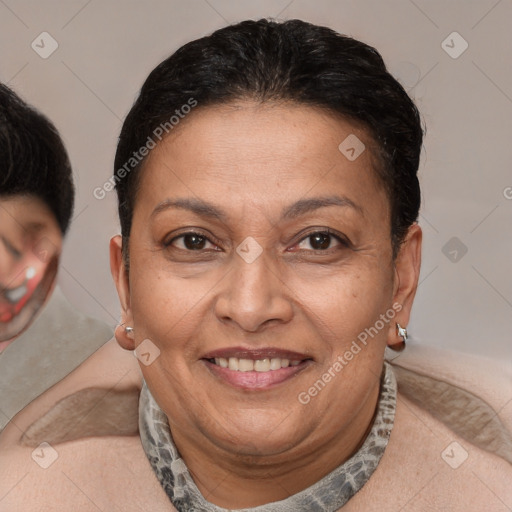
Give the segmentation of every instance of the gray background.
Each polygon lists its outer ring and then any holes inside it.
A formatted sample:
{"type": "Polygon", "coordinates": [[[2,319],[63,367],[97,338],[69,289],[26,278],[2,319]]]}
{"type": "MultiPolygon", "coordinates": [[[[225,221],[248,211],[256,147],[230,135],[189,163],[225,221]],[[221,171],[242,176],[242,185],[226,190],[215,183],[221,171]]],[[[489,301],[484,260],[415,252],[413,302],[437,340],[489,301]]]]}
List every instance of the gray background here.
{"type": "Polygon", "coordinates": [[[118,232],[114,191],[101,201],[92,195],[111,175],[116,142],[122,121],[149,71],[182,44],[228,24],[248,18],[275,17],[281,19],[298,18],[328,26],[371,44],[381,52],[389,68],[415,98],[428,128],[420,171],[424,196],[420,223],[424,230],[423,269],[410,329],[414,341],[504,359],[512,356],[512,140],[512,0],[447,1],[405,0],[386,1],[284,0],[251,1],[205,0],[169,1],[104,1],[98,0],[46,1],[0,0],[0,80],[11,85],[25,100],[39,108],[53,120],[63,136],[73,164],[78,195],[73,223],[65,245],[59,283],[70,303],[114,327],[119,317],[119,305],[109,271],[108,240],[118,232]],[[31,47],[33,40],[41,46],[41,32],[47,32],[59,43],[56,51],[45,60],[31,47]],[[468,49],[458,56],[466,40],[468,49]],[[451,36],[455,30],[463,37],[451,36]]]}

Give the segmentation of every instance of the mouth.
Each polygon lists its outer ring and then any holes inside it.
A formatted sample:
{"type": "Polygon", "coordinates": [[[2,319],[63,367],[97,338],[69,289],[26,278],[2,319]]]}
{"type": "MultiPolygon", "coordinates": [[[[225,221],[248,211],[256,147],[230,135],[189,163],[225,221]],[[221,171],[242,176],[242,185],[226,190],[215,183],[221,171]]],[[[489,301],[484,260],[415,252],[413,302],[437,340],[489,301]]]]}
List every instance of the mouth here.
{"type": "Polygon", "coordinates": [[[11,304],[15,304],[19,302],[28,292],[27,282],[24,282],[22,285],[15,288],[9,289],[5,289],[3,292],[5,299],[11,304]]]}
{"type": "Polygon", "coordinates": [[[27,295],[28,291],[27,283],[26,282],[15,288],[7,289],[7,288],[0,290],[0,322],[5,323],[11,321],[14,316],[18,313],[22,299],[27,295]]]}
{"type": "Polygon", "coordinates": [[[33,267],[29,267],[24,271],[23,282],[19,285],[9,289],[7,286],[0,286],[0,308],[5,311],[0,311],[0,321],[9,321],[11,317],[18,313],[19,311],[30,298],[30,294],[35,288],[39,280],[32,279],[36,276],[36,269],[33,267]],[[9,314],[6,313],[8,309],[9,314]]]}
{"type": "Polygon", "coordinates": [[[256,350],[238,349],[226,349],[207,354],[202,360],[208,368],[216,377],[233,386],[247,390],[254,389],[266,389],[286,381],[301,372],[313,362],[312,357],[304,354],[276,349],[260,349],[256,350]]]}

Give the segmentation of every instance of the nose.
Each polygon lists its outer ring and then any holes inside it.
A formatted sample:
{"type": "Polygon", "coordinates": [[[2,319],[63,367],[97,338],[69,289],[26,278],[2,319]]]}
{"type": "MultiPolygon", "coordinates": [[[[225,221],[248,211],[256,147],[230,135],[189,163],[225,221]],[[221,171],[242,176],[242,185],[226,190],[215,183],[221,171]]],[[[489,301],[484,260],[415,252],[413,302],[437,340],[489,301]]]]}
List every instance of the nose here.
{"type": "Polygon", "coordinates": [[[258,332],[265,329],[271,324],[284,324],[290,321],[293,316],[293,303],[290,289],[286,286],[278,267],[264,251],[257,259],[251,262],[245,260],[237,254],[233,255],[232,269],[222,281],[222,288],[215,305],[215,313],[221,322],[235,324],[238,328],[248,332],[258,332]]]}

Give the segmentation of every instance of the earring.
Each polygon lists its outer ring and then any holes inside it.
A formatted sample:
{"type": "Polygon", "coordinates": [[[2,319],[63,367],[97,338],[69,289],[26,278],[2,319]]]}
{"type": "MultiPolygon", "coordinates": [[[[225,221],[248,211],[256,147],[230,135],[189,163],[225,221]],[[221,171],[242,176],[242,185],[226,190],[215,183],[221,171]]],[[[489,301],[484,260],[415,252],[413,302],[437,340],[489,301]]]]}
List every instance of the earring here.
{"type": "Polygon", "coordinates": [[[388,347],[397,352],[400,352],[404,350],[406,346],[406,342],[408,338],[407,330],[404,326],[403,328],[399,323],[396,323],[397,333],[398,336],[402,338],[402,341],[398,343],[393,345],[388,345],[390,346],[388,347]]]}
{"type": "Polygon", "coordinates": [[[403,343],[405,344],[408,338],[407,329],[402,327],[401,326],[398,322],[396,325],[397,327],[397,331],[399,336],[402,337],[403,343]]]}
{"type": "Polygon", "coordinates": [[[128,335],[132,335],[134,331],[134,328],[129,326],[126,326],[125,329],[126,334],[128,335]]]}

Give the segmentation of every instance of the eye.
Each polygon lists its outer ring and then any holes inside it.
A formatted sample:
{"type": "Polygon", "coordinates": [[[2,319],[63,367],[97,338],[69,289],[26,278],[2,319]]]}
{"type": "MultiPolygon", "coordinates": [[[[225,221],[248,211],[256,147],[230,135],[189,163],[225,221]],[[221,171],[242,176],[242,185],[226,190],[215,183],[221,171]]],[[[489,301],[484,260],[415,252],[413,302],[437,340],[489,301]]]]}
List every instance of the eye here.
{"type": "Polygon", "coordinates": [[[200,233],[196,232],[187,232],[173,238],[169,241],[163,243],[164,247],[168,248],[171,246],[173,246],[183,250],[190,251],[202,251],[209,242],[214,248],[218,247],[212,243],[206,236],[200,233]],[[178,244],[178,240],[180,243],[178,244]]]}
{"type": "Polygon", "coordinates": [[[23,253],[19,250],[12,244],[3,236],[0,237],[4,245],[14,258],[20,260],[23,255],[23,253]]]}
{"type": "Polygon", "coordinates": [[[319,231],[311,233],[301,240],[297,246],[301,249],[307,249],[307,244],[311,247],[313,251],[325,252],[334,247],[332,243],[336,242],[343,247],[348,247],[349,243],[342,236],[334,234],[329,230],[324,231],[319,231]]]}

